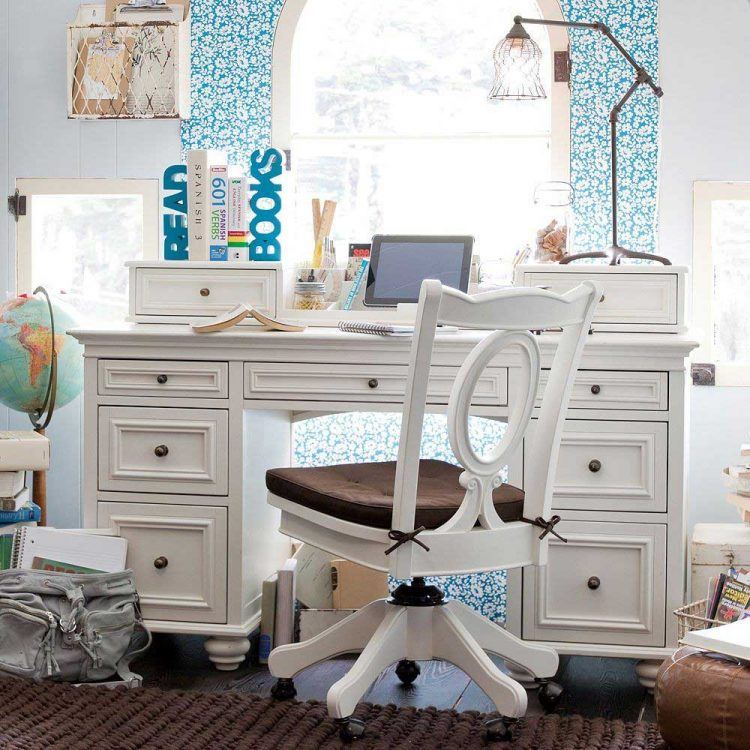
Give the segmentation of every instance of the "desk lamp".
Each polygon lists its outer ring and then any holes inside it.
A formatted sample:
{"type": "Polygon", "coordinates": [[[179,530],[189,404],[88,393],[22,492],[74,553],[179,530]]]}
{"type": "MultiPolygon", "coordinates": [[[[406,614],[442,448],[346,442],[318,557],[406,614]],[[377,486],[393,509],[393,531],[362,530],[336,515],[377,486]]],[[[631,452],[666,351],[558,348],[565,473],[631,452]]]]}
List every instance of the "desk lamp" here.
{"type": "Polygon", "coordinates": [[[672,263],[666,258],[646,253],[628,250],[618,244],[617,150],[617,126],[619,115],[623,107],[642,84],[648,85],[656,97],[660,98],[664,93],[650,75],[632,56],[614,36],[608,26],[599,22],[587,23],[524,18],[516,15],[512,29],[494,50],[494,58],[496,73],[495,81],[489,96],[490,101],[529,100],[545,99],[546,95],[540,77],[541,50],[522,24],[533,24],[595,30],[606,36],[635,70],[635,79],[624,95],[613,107],[609,117],[611,136],[612,245],[605,250],[578,254],[565,257],[559,262],[565,264],[583,258],[608,258],[611,265],[618,265],[624,257],[658,261],[665,265],[672,263]]]}

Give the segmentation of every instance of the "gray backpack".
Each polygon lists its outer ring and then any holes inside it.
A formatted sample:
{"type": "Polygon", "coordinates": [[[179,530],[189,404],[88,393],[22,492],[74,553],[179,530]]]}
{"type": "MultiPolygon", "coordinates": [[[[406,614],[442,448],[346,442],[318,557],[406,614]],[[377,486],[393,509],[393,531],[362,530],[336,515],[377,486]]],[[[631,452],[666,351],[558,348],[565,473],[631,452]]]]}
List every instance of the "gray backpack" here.
{"type": "Polygon", "coordinates": [[[0,573],[0,673],[40,680],[49,679],[60,681],[85,682],[106,680],[116,675],[129,687],[140,686],[141,678],[129,670],[130,661],[149,647],[151,638],[142,621],[132,571],[107,574],[72,574],[26,570],[9,570],[0,573]]]}

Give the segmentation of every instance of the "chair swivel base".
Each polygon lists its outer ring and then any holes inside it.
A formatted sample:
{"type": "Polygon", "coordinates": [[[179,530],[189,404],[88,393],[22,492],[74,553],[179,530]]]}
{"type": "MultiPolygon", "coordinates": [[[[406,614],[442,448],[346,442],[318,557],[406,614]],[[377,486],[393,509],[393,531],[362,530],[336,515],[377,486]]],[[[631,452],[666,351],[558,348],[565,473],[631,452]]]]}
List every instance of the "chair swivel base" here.
{"type": "Polygon", "coordinates": [[[541,680],[550,680],[558,669],[558,654],[550,647],[523,641],[458,601],[446,601],[439,589],[425,585],[423,580],[415,580],[412,584],[396,590],[392,598],[374,601],[320,634],[304,642],[281,646],[273,650],[269,659],[270,673],[278,679],[276,694],[280,697],[289,695],[291,681],[297,673],[315,664],[348,653],[360,653],[359,657],[349,671],[330,688],[327,697],[328,713],[341,724],[343,734],[359,735],[359,727],[352,718],[357,704],[371,684],[392,664],[398,663],[399,679],[407,683],[418,674],[416,662],[437,659],[454,664],[472,679],[494,703],[499,714],[510,723],[526,714],[527,692],[518,682],[499,668],[489,657],[490,652],[517,665],[541,680]]]}

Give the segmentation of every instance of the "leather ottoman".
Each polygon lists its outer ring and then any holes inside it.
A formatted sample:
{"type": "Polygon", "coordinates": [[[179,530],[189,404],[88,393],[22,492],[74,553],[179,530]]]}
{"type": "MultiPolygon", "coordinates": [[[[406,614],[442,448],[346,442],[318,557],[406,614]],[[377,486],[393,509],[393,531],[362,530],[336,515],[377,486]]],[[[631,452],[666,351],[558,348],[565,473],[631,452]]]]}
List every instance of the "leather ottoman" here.
{"type": "Polygon", "coordinates": [[[658,727],[670,750],[750,750],[750,731],[748,723],[750,712],[750,664],[741,664],[731,658],[683,647],[661,665],[657,676],[655,693],[658,727]]]}

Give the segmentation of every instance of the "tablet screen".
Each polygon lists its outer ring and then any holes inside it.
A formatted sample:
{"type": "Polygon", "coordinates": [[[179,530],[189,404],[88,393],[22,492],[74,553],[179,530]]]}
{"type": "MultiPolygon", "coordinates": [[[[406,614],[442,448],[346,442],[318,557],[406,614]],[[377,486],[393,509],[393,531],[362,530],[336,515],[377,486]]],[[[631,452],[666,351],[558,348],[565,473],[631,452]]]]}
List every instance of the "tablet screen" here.
{"type": "Polygon", "coordinates": [[[418,300],[422,283],[426,278],[439,280],[443,284],[466,292],[468,279],[467,274],[467,258],[470,264],[471,249],[463,238],[439,240],[421,239],[392,240],[384,237],[379,244],[377,257],[374,261],[372,284],[368,286],[368,296],[371,303],[397,304],[401,302],[414,302],[418,300]]]}

